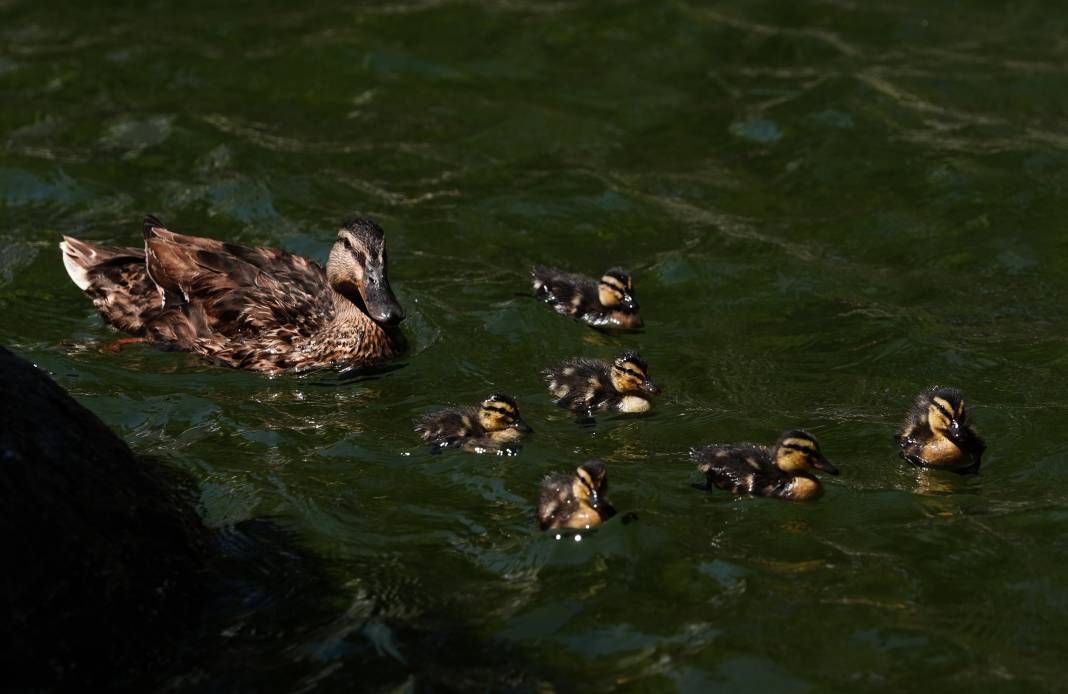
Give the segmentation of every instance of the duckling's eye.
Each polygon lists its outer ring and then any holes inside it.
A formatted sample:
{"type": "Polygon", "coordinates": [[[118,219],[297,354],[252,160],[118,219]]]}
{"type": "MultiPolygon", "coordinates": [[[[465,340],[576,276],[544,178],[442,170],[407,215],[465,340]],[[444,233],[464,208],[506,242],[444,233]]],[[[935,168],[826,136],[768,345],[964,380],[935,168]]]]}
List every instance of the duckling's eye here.
{"type": "Polygon", "coordinates": [[[352,245],[350,239],[346,236],[342,236],[340,239],[345,248],[351,251],[352,249],[352,245]]]}
{"type": "Polygon", "coordinates": [[[944,417],[949,420],[953,420],[953,415],[952,410],[944,400],[936,399],[931,403],[938,412],[944,417]]]}

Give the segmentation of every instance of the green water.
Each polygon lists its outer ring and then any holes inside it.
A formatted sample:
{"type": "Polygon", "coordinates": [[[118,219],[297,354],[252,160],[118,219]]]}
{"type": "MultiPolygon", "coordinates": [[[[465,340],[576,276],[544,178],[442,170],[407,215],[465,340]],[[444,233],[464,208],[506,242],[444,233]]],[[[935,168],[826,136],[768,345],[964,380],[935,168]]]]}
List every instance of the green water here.
{"type": "Polygon", "coordinates": [[[249,4],[193,11],[171,2],[93,10],[65,3],[3,0],[0,15],[0,341],[41,366],[140,452],[157,456],[200,481],[205,520],[220,528],[263,517],[292,534],[324,579],[313,591],[295,573],[288,591],[205,616],[206,629],[236,644],[203,646],[157,683],[169,687],[238,690],[429,686],[660,691],[944,690],[1021,691],[1062,688],[1068,593],[1065,291],[1068,287],[1068,44],[1068,9],[1049,3],[748,0],[730,3],[485,3],[249,4]],[[115,356],[99,348],[115,336],[65,274],[56,245],[62,232],[105,243],[138,244],[142,214],[155,211],[176,231],[280,247],[323,261],[338,220],[359,212],[386,228],[392,279],[414,348],[399,369],[374,378],[339,381],[335,374],[272,378],[214,368],[197,357],[134,346],[115,356]],[[749,440],[767,443],[794,426],[812,430],[841,472],[817,503],[795,504],[701,492],[685,452],[695,444],[749,440]],[[606,357],[638,347],[665,393],[645,418],[605,417],[586,429],[552,406],[537,370],[570,356],[606,357]],[[897,459],[891,435],[914,394],[933,382],[959,386],[989,447],[980,477],[917,473],[897,459]],[[615,263],[631,268],[647,328],[640,335],[603,336],[521,295],[534,262],[595,274],[615,263]],[[428,453],[410,430],[413,417],[447,404],[473,404],[495,389],[513,393],[536,431],[516,459],[428,453]],[[538,533],[531,521],[540,478],[593,456],[607,461],[615,506],[640,517],[566,543],[538,533]]]}

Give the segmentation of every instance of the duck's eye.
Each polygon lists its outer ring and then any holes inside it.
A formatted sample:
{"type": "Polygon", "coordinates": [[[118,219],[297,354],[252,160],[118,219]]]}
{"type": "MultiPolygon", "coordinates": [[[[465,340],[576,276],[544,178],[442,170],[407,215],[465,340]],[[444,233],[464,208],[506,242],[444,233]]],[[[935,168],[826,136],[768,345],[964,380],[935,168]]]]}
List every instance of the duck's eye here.
{"type": "Polygon", "coordinates": [[[345,248],[351,251],[352,249],[352,245],[350,239],[346,236],[342,236],[340,239],[345,248]]]}

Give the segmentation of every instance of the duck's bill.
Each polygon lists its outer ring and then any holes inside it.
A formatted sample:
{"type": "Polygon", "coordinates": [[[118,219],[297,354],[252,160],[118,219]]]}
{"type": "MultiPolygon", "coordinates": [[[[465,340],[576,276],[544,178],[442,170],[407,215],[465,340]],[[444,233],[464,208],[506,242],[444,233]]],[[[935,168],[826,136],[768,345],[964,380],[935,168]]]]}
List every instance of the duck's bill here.
{"type": "Polygon", "coordinates": [[[966,436],[964,428],[954,419],[946,430],[946,434],[950,441],[959,447],[966,445],[966,436]]]}
{"type": "Polygon", "coordinates": [[[840,471],[821,454],[818,456],[812,465],[817,469],[828,473],[832,475],[838,475],[840,471]]]}
{"type": "Polygon", "coordinates": [[[651,395],[658,395],[662,393],[662,389],[651,381],[647,380],[642,382],[641,387],[642,391],[651,395]]]}
{"type": "Polygon", "coordinates": [[[515,422],[511,426],[520,432],[526,434],[534,432],[533,428],[528,425],[521,417],[515,422]]]}
{"type": "Polygon", "coordinates": [[[377,323],[384,325],[395,325],[401,322],[405,317],[405,313],[394,295],[386,278],[381,276],[375,284],[364,282],[360,287],[362,297],[369,316],[377,323]]]}

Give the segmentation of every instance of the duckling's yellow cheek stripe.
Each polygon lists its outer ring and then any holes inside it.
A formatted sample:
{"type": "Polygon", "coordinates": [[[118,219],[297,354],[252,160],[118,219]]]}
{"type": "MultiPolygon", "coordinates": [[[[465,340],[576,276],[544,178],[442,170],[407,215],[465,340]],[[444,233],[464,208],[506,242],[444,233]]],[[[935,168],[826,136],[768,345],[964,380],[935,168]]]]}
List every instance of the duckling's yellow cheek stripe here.
{"type": "Polygon", "coordinates": [[[928,422],[932,429],[943,429],[948,427],[951,420],[949,415],[934,403],[933,402],[928,411],[928,422]]]}

